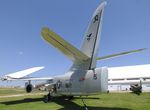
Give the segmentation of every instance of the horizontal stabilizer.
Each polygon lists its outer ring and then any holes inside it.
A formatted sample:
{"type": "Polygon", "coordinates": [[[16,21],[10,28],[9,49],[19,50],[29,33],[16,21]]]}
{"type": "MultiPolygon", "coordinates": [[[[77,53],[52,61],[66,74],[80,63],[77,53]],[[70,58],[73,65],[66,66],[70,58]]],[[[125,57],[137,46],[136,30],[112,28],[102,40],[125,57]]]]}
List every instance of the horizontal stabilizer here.
{"type": "Polygon", "coordinates": [[[6,80],[9,81],[17,81],[15,80],[20,81],[40,81],[43,80],[41,81],[46,80],[52,80],[54,78],[50,77],[38,77],[40,78],[36,77],[26,77],[24,78],[11,78],[6,80]]]}
{"type": "Polygon", "coordinates": [[[30,74],[40,70],[44,68],[45,67],[34,67],[29,69],[28,69],[16,72],[15,73],[11,73],[6,75],[2,78],[0,79],[4,80],[17,79],[22,78],[30,74]]]}
{"type": "Polygon", "coordinates": [[[103,60],[111,58],[120,56],[134,53],[144,51],[142,50],[146,50],[146,48],[142,48],[142,49],[133,50],[125,52],[123,52],[119,53],[106,56],[98,57],[97,60],[103,60]]]}
{"type": "Polygon", "coordinates": [[[54,32],[51,30],[47,28],[43,28],[41,33],[43,38],[49,43],[59,50],[64,54],[75,63],[81,63],[89,59],[89,57],[87,56],[79,50],[69,43],[62,38],[54,32]]]}

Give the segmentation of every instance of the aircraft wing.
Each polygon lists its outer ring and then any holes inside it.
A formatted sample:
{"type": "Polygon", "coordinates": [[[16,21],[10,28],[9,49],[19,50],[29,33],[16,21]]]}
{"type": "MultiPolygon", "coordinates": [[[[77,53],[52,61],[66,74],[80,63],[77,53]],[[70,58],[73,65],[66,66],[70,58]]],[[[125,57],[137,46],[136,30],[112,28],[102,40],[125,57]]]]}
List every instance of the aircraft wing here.
{"type": "Polygon", "coordinates": [[[89,57],[76,48],[72,45],[66,41],[54,32],[51,30],[45,27],[45,28],[42,29],[41,33],[43,38],[49,43],[59,50],[64,54],[70,59],[74,62],[77,63],[81,63],[89,59],[89,57]]]}
{"type": "Polygon", "coordinates": [[[7,74],[3,77],[2,76],[1,80],[9,80],[20,79],[28,75],[33,73],[34,72],[38,71],[44,68],[45,67],[35,67],[31,68],[24,70],[13,73],[7,74]]]}
{"type": "Polygon", "coordinates": [[[115,54],[105,56],[99,57],[98,56],[97,60],[103,60],[111,58],[120,56],[134,53],[144,51],[142,50],[146,50],[146,48],[142,48],[142,49],[133,50],[125,52],[123,52],[115,54]]]}
{"type": "Polygon", "coordinates": [[[50,77],[38,77],[40,78],[34,77],[27,77],[23,78],[8,78],[7,81],[13,81],[18,80],[23,81],[27,81],[40,80],[52,80],[54,78],[50,77]]]}

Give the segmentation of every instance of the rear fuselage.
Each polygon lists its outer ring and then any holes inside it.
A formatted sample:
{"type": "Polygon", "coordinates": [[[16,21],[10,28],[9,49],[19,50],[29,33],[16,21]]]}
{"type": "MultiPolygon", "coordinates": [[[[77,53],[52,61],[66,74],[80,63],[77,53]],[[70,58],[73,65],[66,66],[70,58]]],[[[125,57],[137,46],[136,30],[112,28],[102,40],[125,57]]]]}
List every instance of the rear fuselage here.
{"type": "Polygon", "coordinates": [[[58,95],[66,95],[73,96],[77,95],[79,96],[84,95],[88,95],[97,93],[102,92],[107,92],[108,88],[108,71],[106,67],[101,67],[103,68],[98,68],[94,70],[80,70],[70,71],[64,75],[60,76],[54,78],[53,82],[57,82],[55,84],[55,93],[58,95]]]}

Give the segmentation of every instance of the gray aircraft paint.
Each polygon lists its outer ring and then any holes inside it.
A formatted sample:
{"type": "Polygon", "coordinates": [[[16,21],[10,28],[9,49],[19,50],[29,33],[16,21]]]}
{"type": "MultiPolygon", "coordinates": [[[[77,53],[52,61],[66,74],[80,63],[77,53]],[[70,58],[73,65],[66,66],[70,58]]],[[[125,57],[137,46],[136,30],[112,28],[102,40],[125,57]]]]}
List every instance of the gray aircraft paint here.
{"type": "Polygon", "coordinates": [[[92,17],[91,22],[90,22],[86,33],[85,34],[83,43],[81,47],[81,51],[86,55],[91,58],[85,62],[81,64],[75,64],[70,68],[74,70],[77,69],[81,69],[88,70],[86,69],[90,70],[96,68],[96,60],[98,52],[100,40],[101,29],[102,25],[102,20],[103,16],[104,8],[106,4],[106,2],[104,2],[100,4],[94,13],[92,17]]]}
{"type": "Polygon", "coordinates": [[[22,75],[22,71],[11,74],[8,74],[1,78],[0,79],[0,80],[5,81],[9,80],[10,81],[20,80],[29,81],[28,86],[30,86],[31,81],[36,80],[46,80],[46,82],[45,83],[34,85],[37,87],[43,87],[43,90],[47,90],[50,91],[50,94],[55,96],[58,95],[72,95],[70,96],[77,95],[88,95],[99,92],[106,92],[108,87],[108,71],[107,67],[96,68],[96,60],[101,60],[119,56],[133,53],[138,52],[145,50],[145,48],[141,49],[133,50],[105,56],[99,57],[97,57],[99,47],[101,31],[104,8],[106,4],[106,2],[102,2],[98,7],[94,13],[90,22],[86,33],[85,34],[84,40],[80,50],[76,48],[50,29],[46,27],[43,28],[41,32],[43,38],[50,44],[56,48],[65,55],[71,60],[73,61],[73,64],[67,73],[63,75],[54,77],[47,77],[33,78],[29,77],[25,78],[23,76],[25,76],[32,73],[32,72],[36,71],[40,70],[41,66],[40,68],[35,67],[30,69],[24,70],[25,74],[23,75],[22,75]],[[30,70],[35,69],[34,71],[30,70]]]}
{"type": "Polygon", "coordinates": [[[62,76],[59,76],[54,78],[54,82],[56,82],[56,85],[59,80],[61,83],[61,87],[60,85],[58,89],[57,87],[57,95],[87,95],[94,94],[100,92],[106,92],[108,89],[108,71],[107,67],[102,67],[100,68],[96,68],[95,70],[96,78],[95,80],[93,70],[85,70],[81,71],[81,70],[69,72],[66,74],[62,76]],[[66,85],[69,85],[67,88],[66,85]]]}
{"type": "Polygon", "coordinates": [[[90,57],[90,61],[88,67],[89,65],[89,69],[94,69],[96,66],[96,60],[98,52],[99,45],[100,39],[101,29],[102,25],[102,21],[104,9],[104,7],[106,4],[106,2],[103,2],[96,10],[94,13],[88,28],[84,38],[84,40],[83,44],[81,48],[81,51],[85,54],[90,57]]]}
{"type": "MultiPolygon", "coordinates": [[[[35,85],[37,87],[41,85],[44,85],[41,87],[45,87],[45,90],[49,91],[51,95],[55,96],[60,95],[68,95],[72,96],[77,95],[89,95],[94,93],[105,92],[107,91],[108,83],[108,71],[107,67],[96,68],[96,61],[100,40],[100,36],[102,24],[102,19],[103,15],[104,7],[106,4],[106,2],[102,2],[98,7],[94,13],[84,38],[83,44],[81,48],[81,50],[79,50],[65,40],[53,31],[46,27],[43,28],[41,32],[42,37],[50,44],[59,50],[71,60],[73,61],[73,64],[67,73],[63,75],[54,77],[46,78],[21,78],[17,79],[13,78],[5,78],[5,80],[26,80],[30,82],[26,84],[26,89],[27,93],[32,91],[32,87],[31,82],[33,80],[46,80],[46,83],[39,84],[35,85]]],[[[12,74],[15,75],[17,74],[12,74]]]]}
{"type": "Polygon", "coordinates": [[[108,87],[108,71],[106,67],[98,68],[96,68],[96,60],[98,52],[98,49],[100,41],[100,36],[102,24],[102,20],[104,9],[105,4],[106,6],[106,2],[104,2],[100,4],[96,10],[93,15],[89,26],[87,31],[85,35],[83,44],[81,48],[81,51],[90,58],[90,59],[81,64],[76,64],[74,63],[70,70],[64,75],[63,76],[59,76],[54,78],[54,83],[55,81],[57,85],[57,82],[61,83],[59,87],[58,89],[57,87],[57,94],[64,95],[87,95],[99,92],[106,92],[108,87]],[[97,78],[93,78],[95,74],[97,78]]]}

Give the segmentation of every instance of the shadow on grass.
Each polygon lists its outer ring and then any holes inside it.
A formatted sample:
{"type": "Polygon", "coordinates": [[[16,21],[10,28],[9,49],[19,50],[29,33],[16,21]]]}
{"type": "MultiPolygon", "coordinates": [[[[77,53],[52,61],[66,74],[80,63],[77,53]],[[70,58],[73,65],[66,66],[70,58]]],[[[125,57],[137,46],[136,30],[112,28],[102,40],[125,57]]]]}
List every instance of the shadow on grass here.
{"type": "Polygon", "coordinates": [[[99,100],[101,98],[93,97],[75,97],[75,99],[90,99],[99,100]]]}
{"type": "MultiPolygon", "coordinates": [[[[83,104],[82,106],[81,106],[73,102],[68,100],[60,99],[57,98],[57,99],[52,100],[57,104],[62,106],[64,107],[57,110],[86,110],[83,104]]],[[[111,107],[97,107],[89,106],[87,105],[88,110],[130,110],[132,109],[125,108],[111,107]]],[[[77,98],[79,98],[78,96],[77,98]]]]}
{"type": "MultiPolygon", "coordinates": [[[[53,101],[55,103],[62,106],[63,107],[57,110],[85,110],[85,107],[83,106],[81,106],[71,101],[63,99],[64,98],[54,98],[53,101]]],[[[27,99],[13,101],[1,102],[0,103],[3,104],[7,105],[20,104],[26,103],[35,102],[43,101],[43,98],[33,98],[35,99],[29,98],[25,98],[27,99]]],[[[127,108],[112,107],[96,107],[88,106],[87,104],[88,110],[132,110],[127,108]]],[[[93,98],[87,97],[84,99],[91,99],[93,98]]],[[[76,99],[80,99],[80,97],[76,97],[75,99],[78,98],[76,99]]],[[[51,103],[46,103],[49,104],[51,103]]]]}
{"type": "Polygon", "coordinates": [[[4,102],[0,102],[0,104],[11,105],[18,104],[27,103],[34,102],[43,101],[43,98],[33,98],[35,99],[30,98],[27,98],[20,100],[8,101],[4,102]]]}

